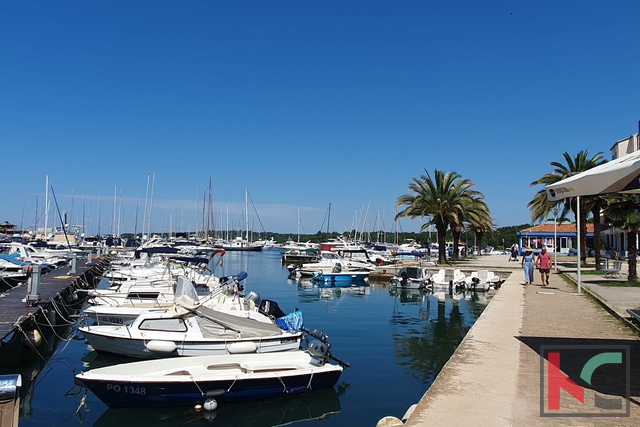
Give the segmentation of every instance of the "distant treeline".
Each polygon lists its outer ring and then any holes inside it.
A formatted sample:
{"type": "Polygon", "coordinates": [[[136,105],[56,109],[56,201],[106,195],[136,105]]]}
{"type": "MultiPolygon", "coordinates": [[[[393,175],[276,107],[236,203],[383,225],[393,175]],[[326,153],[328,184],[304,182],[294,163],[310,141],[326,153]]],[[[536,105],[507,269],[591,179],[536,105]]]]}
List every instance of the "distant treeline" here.
{"type": "MultiPolygon", "coordinates": [[[[349,238],[357,236],[358,240],[376,243],[402,243],[410,239],[422,244],[426,244],[436,242],[437,236],[435,232],[424,232],[420,233],[410,232],[393,233],[380,231],[381,232],[359,233],[354,230],[349,233],[328,232],[318,232],[314,234],[301,234],[299,240],[305,242],[320,243],[343,236],[349,238]]],[[[528,224],[514,226],[500,227],[491,234],[483,234],[481,243],[475,242],[476,236],[472,231],[466,231],[461,234],[461,241],[470,246],[491,246],[498,249],[509,247],[517,241],[517,232],[532,226],[528,224]]],[[[255,233],[250,233],[250,237],[253,241],[272,238],[279,243],[283,243],[288,240],[298,241],[298,234],[288,233],[255,233]]],[[[244,236],[245,232],[237,230],[228,233],[230,239],[236,236],[244,236]]],[[[224,237],[226,234],[210,232],[208,236],[224,237]]],[[[451,234],[447,232],[447,241],[451,241],[451,234]]],[[[132,234],[122,234],[124,238],[132,237],[132,234]]],[[[187,233],[177,233],[184,237],[187,233]]],[[[164,237],[168,237],[168,233],[164,233],[164,237]]]]}

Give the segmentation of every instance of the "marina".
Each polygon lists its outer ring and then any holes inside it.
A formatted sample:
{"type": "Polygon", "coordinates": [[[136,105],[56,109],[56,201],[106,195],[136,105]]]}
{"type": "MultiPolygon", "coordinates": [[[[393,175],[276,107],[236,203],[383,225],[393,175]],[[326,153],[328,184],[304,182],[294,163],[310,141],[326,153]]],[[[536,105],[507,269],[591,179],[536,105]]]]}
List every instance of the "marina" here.
{"type": "MultiPolygon", "coordinates": [[[[233,252],[225,256],[224,274],[236,274],[240,271],[248,271],[245,288],[277,301],[287,313],[297,309],[304,313],[304,326],[310,329],[321,328],[329,337],[333,353],[351,364],[344,371],[335,387],[328,390],[311,391],[309,396],[319,393],[318,403],[305,399],[310,408],[307,416],[291,423],[310,419],[320,419],[328,425],[374,424],[388,413],[400,414],[423,393],[462,339],[462,333],[471,327],[486,304],[486,297],[481,295],[436,293],[420,290],[395,290],[389,284],[390,271],[386,280],[345,286],[332,286],[303,279],[299,281],[288,279],[288,271],[280,262],[281,253],[267,250],[260,252],[233,252]],[[399,391],[382,398],[378,392],[381,382],[399,391]]],[[[134,361],[120,356],[97,354],[89,348],[76,323],[60,327],[59,338],[47,354],[41,354],[47,359],[22,369],[21,373],[27,380],[23,390],[20,426],[40,425],[46,420],[49,425],[112,425],[109,419],[122,425],[128,414],[139,412],[138,408],[108,408],[73,376],[90,369],[134,361]]],[[[158,409],[168,421],[157,425],[173,425],[186,422],[196,425],[220,414],[242,413],[255,404],[251,402],[221,403],[214,413],[195,412],[192,407],[158,409]]],[[[271,405],[259,404],[266,420],[292,406],[288,399],[299,399],[295,396],[268,399],[271,405]]],[[[279,421],[258,425],[281,425],[279,421]]]]}

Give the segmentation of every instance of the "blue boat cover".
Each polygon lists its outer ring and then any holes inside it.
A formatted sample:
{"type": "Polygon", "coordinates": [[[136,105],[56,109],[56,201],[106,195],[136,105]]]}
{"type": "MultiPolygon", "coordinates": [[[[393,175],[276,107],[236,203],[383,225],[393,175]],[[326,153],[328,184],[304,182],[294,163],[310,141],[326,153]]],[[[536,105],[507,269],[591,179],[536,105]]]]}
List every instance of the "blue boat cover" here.
{"type": "Polygon", "coordinates": [[[173,256],[170,256],[169,259],[177,261],[180,261],[190,263],[198,264],[202,263],[203,264],[207,264],[209,260],[207,258],[197,257],[174,256],[173,256]]]}
{"type": "Polygon", "coordinates": [[[30,264],[29,262],[25,262],[18,260],[19,254],[17,253],[9,255],[7,254],[0,254],[0,258],[20,266],[25,266],[30,264]]]}
{"type": "Polygon", "coordinates": [[[276,325],[280,327],[284,331],[292,333],[296,333],[301,331],[304,325],[302,311],[295,311],[284,316],[276,319],[276,325]]]}
{"type": "Polygon", "coordinates": [[[425,256],[425,254],[420,252],[398,252],[397,251],[396,256],[410,256],[419,257],[421,258],[425,256]]]}

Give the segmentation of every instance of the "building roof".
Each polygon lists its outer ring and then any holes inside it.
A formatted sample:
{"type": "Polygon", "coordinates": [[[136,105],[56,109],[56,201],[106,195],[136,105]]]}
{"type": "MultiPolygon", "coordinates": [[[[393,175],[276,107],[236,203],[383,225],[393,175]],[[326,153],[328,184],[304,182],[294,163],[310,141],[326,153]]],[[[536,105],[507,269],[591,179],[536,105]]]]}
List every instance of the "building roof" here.
{"type": "MultiPolygon", "coordinates": [[[[555,223],[544,223],[520,231],[519,233],[529,233],[533,234],[540,233],[576,233],[576,223],[564,224],[557,224],[557,229],[555,223]]],[[[587,223],[587,233],[594,233],[594,223],[587,223]]]]}

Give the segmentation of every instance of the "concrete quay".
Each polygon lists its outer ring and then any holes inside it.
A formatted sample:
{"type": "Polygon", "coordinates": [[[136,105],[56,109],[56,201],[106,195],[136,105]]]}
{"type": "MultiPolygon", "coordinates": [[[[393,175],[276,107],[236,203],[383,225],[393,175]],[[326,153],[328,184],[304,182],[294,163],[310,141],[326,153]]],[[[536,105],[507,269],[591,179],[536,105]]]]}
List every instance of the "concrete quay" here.
{"type": "MultiPolygon", "coordinates": [[[[508,255],[488,255],[459,263],[455,268],[498,270],[502,276],[508,270],[512,271],[424,396],[406,412],[404,424],[392,416],[379,421],[378,426],[405,425],[410,427],[443,426],[603,426],[640,426],[640,345],[637,332],[625,309],[640,307],[640,288],[603,287],[595,283],[604,280],[601,276],[581,274],[581,295],[577,293],[575,268],[559,267],[552,272],[549,286],[543,287],[537,271],[534,285],[525,286],[520,262],[508,262],[508,255]],[[576,349],[561,352],[561,373],[575,379],[584,392],[584,404],[564,390],[559,391],[560,410],[550,409],[548,378],[550,370],[548,350],[544,353],[540,346],[602,346],[576,353],[576,349]],[[613,367],[619,370],[604,379],[594,371],[593,387],[579,379],[584,363],[604,348],[613,346],[628,346],[630,366],[630,400],[624,391],[625,371],[623,364],[613,367]],[[606,398],[615,403],[608,409],[602,409],[597,398],[606,398]],[[626,407],[630,416],[612,416],[616,413],[626,415],[626,407]],[[541,384],[541,366],[545,383],[541,384]]],[[[559,258],[558,263],[575,263],[575,258],[559,258]]]]}

